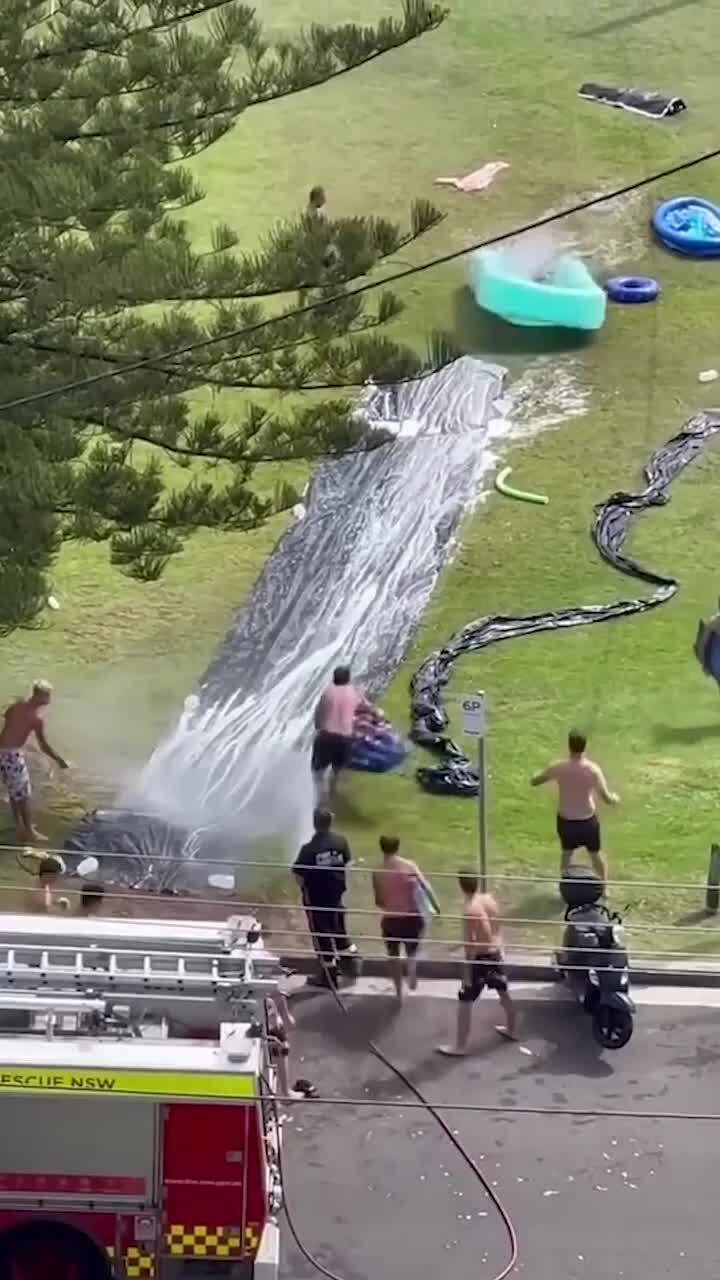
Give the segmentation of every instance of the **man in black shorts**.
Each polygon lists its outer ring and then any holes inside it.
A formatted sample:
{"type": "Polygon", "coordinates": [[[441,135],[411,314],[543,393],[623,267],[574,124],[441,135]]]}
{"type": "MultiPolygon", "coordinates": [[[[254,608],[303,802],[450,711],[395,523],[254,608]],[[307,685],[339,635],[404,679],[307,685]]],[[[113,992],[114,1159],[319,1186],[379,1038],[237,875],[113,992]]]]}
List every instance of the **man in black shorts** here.
{"type": "Polygon", "coordinates": [[[556,782],[558,790],[558,806],[556,827],[561,846],[561,879],[567,873],[574,851],[583,847],[588,851],[594,872],[605,882],[607,876],[607,869],[601,853],[601,832],[596,810],[596,796],[611,805],[619,803],[619,797],[609,790],[602,769],[585,755],[586,739],[584,735],[574,730],[568,736],[568,757],[555,762],[531,779],[531,786],[538,786],[550,781],[556,782]]]}
{"type": "Polygon", "coordinates": [[[357,949],[347,935],[343,899],[346,889],[346,867],[351,860],[351,851],[346,838],[332,831],[332,815],[328,809],[316,809],[313,816],[315,834],[300,850],[293,867],[295,878],[300,885],[310,933],[320,964],[319,972],[312,985],[324,985],[337,983],[339,956],[346,957],[357,955],[357,949]]]}
{"type": "Polygon", "coordinates": [[[328,800],[333,798],[339,773],[350,766],[351,759],[355,714],[362,709],[374,715],[375,711],[370,702],[351,684],[351,672],[348,666],[339,666],[333,671],[333,684],[324,690],[317,705],[314,718],[315,730],[311,766],[316,784],[316,801],[321,804],[327,792],[328,800]],[[330,777],[330,786],[326,789],[328,770],[330,777]]]}
{"type": "Polygon", "coordinates": [[[400,955],[401,945],[405,952],[407,964],[407,985],[411,991],[417,988],[417,953],[425,929],[424,904],[438,915],[440,908],[433,889],[416,864],[400,855],[400,840],[395,836],[382,835],[379,840],[384,864],[373,872],[372,882],[375,902],[382,912],[381,929],[390,963],[390,970],[398,1002],[403,1000],[403,964],[400,955]]]}
{"type": "Polygon", "coordinates": [[[509,994],[503,959],[498,905],[493,895],[479,892],[478,876],[473,873],[460,872],[459,881],[464,900],[463,917],[463,934],[465,957],[463,976],[458,995],[456,1038],[454,1044],[438,1046],[438,1052],[453,1057],[466,1055],[472,1016],[472,1007],[486,987],[496,992],[505,1015],[505,1024],[496,1026],[495,1030],[506,1039],[515,1040],[516,1014],[515,1007],[509,994]]]}

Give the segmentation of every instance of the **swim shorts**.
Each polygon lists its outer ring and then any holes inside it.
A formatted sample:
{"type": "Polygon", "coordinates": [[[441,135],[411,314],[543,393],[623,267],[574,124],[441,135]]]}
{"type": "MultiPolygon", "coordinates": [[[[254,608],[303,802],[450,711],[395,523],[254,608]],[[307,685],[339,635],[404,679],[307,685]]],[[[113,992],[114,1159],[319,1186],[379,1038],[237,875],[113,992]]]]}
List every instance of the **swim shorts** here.
{"type": "Polygon", "coordinates": [[[401,944],[408,956],[414,956],[418,950],[424,930],[425,923],[421,915],[406,915],[402,916],[383,916],[381,924],[382,933],[388,955],[392,957],[399,956],[401,944]]]}
{"type": "Polygon", "coordinates": [[[321,772],[328,768],[332,768],[336,772],[349,767],[352,751],[352,738],[325,731],[319,731],[315,737],[312,755],[312,772],[321,772]]]}
{"type": "Polygon", "coordinates": [[[23,752],[15,749],[1,749],[0,754],[0,774],[5,784],[10,800],[15,803],[29,800],[31,793],[31,786],[29,773],[23,752]]]}
{"type": "Polygon", "coordinates": [[[590,853],[599,853],[601,848],[601,839],[599,822],[596,816],[575,820],[557,816],[557,832],[563,852],[573,852],[577,849],[584,848],[590,853]]]}
{"type": "Polygon", "coordinates": [[[472,965],[471,978],[470,982],[463,982],[458,993],[459,1001],[465,1003],[474,1003],[479,997],[486,986],[500,994],[505,994],[509,989],[502,956],[498,951],[478,958],[472,965]]]}

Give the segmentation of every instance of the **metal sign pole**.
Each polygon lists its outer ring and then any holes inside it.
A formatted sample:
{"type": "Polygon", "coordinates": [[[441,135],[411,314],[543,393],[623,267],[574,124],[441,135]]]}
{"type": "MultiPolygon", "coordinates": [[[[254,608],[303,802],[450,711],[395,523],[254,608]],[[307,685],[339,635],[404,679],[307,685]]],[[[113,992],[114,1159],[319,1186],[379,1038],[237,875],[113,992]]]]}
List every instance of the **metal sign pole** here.
{"type": "Polygon", "coordinates": [[[480,877],[482,893],[487,891],[487,796],[486,764],[485,733],[478,738],[478,776],[479,780],[478,795],[478,822],[480,877]]]}
{"type": "Polygon", "coordinates": [[[486,699],[484,691],[479,691],[475,694],[462,698],[462,708],[463,730],[467,735],[477,737],[478,783],[478,863],[479,875],[483,892],[487,890],[487,849],[488,841],[487,818],[487,791],[486,740],[486,699]]]}

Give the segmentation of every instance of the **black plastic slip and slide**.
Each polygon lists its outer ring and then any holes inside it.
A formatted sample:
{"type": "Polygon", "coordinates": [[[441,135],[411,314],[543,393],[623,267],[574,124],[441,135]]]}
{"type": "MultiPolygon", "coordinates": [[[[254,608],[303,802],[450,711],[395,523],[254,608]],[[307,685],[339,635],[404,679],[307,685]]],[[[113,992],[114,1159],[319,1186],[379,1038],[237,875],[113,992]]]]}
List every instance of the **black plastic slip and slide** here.
{"type": "Polygon", "coordinates": [[[622,109],[654,119],[658,119],[671,117],[687,109],[686,104],[679,96],[666,97],[662,95],[631,88],[622,88],[618,89],[593,82],[585,82],[578,91],[580,97],[615,108],[622,109]]]}
{"type": "Polygon", "coordinates": [[[675,579],[651,571],[623,553],[630,523],[638,514],[669,502],[671,484],[701,453],[709,441],[720,431],[720,410],[696,413],[679,432],[653,454],[644,469],[646,487],[634,493],[616,492],[596,508],[590,535],[601,556],[620,573],[655,587],[652,596],[606,604],[575,606],[524,616],[491,615],[474,620],[453,636],[446,646],[430,655],[410,680],[411,714],[410,737],[415,744],[436,753],[442,761],[435,766],[418,768],[415,775],[422,789],[438,795],[477,796],[479,787],[478,773],[470,760],[447,734],[448,715],[442,704],[442,692],[457,658],[499,642],[545,632],[586,626],[646,613],[669,601],[679,588],[675,579]]]}

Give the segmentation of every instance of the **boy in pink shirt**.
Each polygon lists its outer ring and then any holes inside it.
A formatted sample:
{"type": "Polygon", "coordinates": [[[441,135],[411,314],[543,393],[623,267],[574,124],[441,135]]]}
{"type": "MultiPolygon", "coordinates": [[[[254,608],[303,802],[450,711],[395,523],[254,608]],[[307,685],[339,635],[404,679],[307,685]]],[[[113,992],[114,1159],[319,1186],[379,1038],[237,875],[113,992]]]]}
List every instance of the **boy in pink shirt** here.
{"type": "Polygon", "coordinates": [[[316,792],[318,803],[325,797],[326,772],[330,771],[330,785],[328,789],[328,799],[333,797],[336,787],[338,774],[349,766],[352,752],[353,727],[356,713],[362,710],[373,716],[376,714],[372,704],[352,685],[350,669],[346,666],[340,666],[334,669],[332,684],[322,694],[317,705],[314,718],[315,730],[311,765],[316,783],[316,792]]]}

